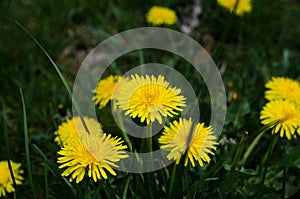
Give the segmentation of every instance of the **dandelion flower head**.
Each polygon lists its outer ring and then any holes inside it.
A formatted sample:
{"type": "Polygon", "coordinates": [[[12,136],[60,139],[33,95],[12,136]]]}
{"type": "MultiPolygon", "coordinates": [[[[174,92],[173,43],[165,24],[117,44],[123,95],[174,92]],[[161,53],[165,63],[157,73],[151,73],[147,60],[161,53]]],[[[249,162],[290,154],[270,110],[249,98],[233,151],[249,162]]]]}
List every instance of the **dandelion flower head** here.
{"type": "Polygon", "coordinates": [[[101,109],[106,106],[109,101],[111,100],[113,91],[114,91],[115,86],[119,80],[120,80],[121,76],[115,76],[111,75],[106,78],[102,80],[100,80],[96,87],[96,89],[92,91],[96,94],[95,95],[93,98],[94,101],[96,105],[99,104],[99,109],[101,109]]]}
{"type": "MultiPolygon", "coordinates": [[[[8,165],[8,161],[0,161],[0,173],[1,171],[0,178],[0,197],[5,196],[6,196],[6,193],[11,193],[15,191],[14,187],[13,186],[13,182],[10,171],[8,165]]],[[[10,161],[12,169],[13,174],[15,179],[16,184],[18,185],[22,184],[22,180],[24,180],[24,179],[21,174],[25,173],[24,172],[20,167],[21,167],[21,164],[20,163],[16,163],[12,161],[10,161]]]]}
{"type": "Polygon", "coordinates": [[[253,0],[219,0],[217,1],[219,5],[229,10],[231,11],[229,12],[235,12],[235,14],[240,16],[244,14],[244,13],[248,13],[252,11],[252,7],[251,2],[253,0]]]}
{"type": "Polygon", "coordinates": [[[155,26],[164,25],[162,24],[168,25],[172,25],[176,23],[177,17],[175,11],[165,7],[155,6],[153,6],[148,12],[146,15],[147,22],[152,24],[155,26]]]}
{"type": "Polygon", "coordinates": [[[147,121],[147,125],[148,124],[157,120],[161,125],[163,120],[162,117],[172,116],[178,114],[177,111],[182,111],[182,109],[185,105],[185,96],[180,95],[181,89],[171,86],[169,82],[165,81],[164,76],[160,75],[157,78],[153,75],[140,76],[136,74],[137,75],[132,75],[130,80],[120,86],[115,94],[116,103],[122,110],[126,111],[125,114],[129,115],[133,118],[139,117],[141,122],[147,121]]]}
{"type": "Polygon", "coordinates": [[[69,182],[75,180],[78,184],[84,177],[87,170],[88,177],[92,178],[95,182],[103,177],[103,178],[107,179],[106,171],[113,175],[117,175],[116,174],[112,167],[119,167],[115,164],[122,159],[128,157],[124,149],[128,148],[126,145],[122,145],[123,141],[119,138],[115,137],[114,138],[109,134],[104,133],[102,136],[97,133],[90,132],[90,134],[86,133],[72,139],[65,145],[62,148],[58,153],[60,156],[57,161],[60,165],[59,168],[67,168],[63,171],[62,176],[70,176],[69,182]]]}
{"type": "Polygon", "coordinates": [[[195,165],[195,160],[199,162],[200,166],[203,166],[205,162],[209,163],[211,159],[208,154],[215,155],[212,151],[216,149],[215,145],[217,145],[216,138],[214,135],[211,127],[205,127],[203,123],[199,123],[194,127],[191,117],[189,120],[185,119],[179,118],[179,121],[174,121],[170,127],[165,127],[163,134],[158,140],[161,145],[161,148],[170,151],[167,157],[169,160],[174,159],[178,165],[180,159],[185,153],[187,150],[187,155],[184,162],[184,165],[187,166],[189,160],[194,168],[195,165]]]}
{"type": "Polygon", "coordinates": [[[274,134],[279,132],[280,136],[280,137],[284,137],[284,134],[289,140],[297,130],[299,135],[300,131],[299,133],[300,121],[300,111],[299,107],[296,106],[296,104],[286,100],[274,100],[269,102],[268,102],[263,108],[260,114],[261,123],[264,125],[270,125],[270,128],[272,128],[272,133],[274,134]]]}
{"type": "Polygon", "coordinates": [[[282,99],[291,101],[296,103],[300,103],[300,83],[297,81],[289,78],[281,77],[273,77],[270,81],[266,83],[266,88],[269,90],[266,90],[265,95],[266,99],[270,100],[275,100],[282,99]]]}
{"type": "MultiPolygon", "coordinates": [[[[67,143],[71,139],[75,136],[77,136],[80,134],[87,134],[86,129],[83,124],[80,117],[76,116],[71,119],[69,119],[61,124],[60,126],[59,124],[58,130],[54,133],[56,136],[54,140],[57,144],[61,146],[67,143]]],[[[92,132],[97,132],[100,136],[103,132],[102,127],[100,123],[94,119],[93,118],[83,117],[83,119],[85,123],[88,130],[92,132]]]]}

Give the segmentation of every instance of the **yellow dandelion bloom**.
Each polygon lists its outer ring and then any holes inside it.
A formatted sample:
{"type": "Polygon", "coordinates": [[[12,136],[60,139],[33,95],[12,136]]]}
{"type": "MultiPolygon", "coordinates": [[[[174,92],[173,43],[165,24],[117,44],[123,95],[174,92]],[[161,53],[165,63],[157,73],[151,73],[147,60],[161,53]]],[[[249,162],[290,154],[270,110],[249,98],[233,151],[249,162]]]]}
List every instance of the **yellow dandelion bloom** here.
{"type": "MultiPolygon", "coordinates": [[[[14,187],[13,186],[13,180],[12,180],[10,171],[8,165],[8,161],[0,161],[0,197],[5,196],[6,196],[6,193],[10,193],[15,191],[14,187]]],[[[16,163],[12,161],[10,161],[12,168],[12,169],[16,184],[18,185],[22,184],[22,180],[24,180],[24,178],[20,175],[24,173],[24,172],[21,168],[20,170],[21,165],[20,163],[16,163]]]]}
{"type": "Polygon", "coordinates": [[[266,99],[270,100],[274,100],[281,99],[288,100],[293,102],[300,103],[300,83],[297,81],[289,78],[281,77],[273,77],[270,81],[266,83],[266,88],[270,90],[266,90],[265,95],[266,99]]]}
{"type": "MultiPolygon", "coordinates": [[[[72,137],[77,136],[80,134],[85,134],[87,133],[79,116],[77,116],[64,122],[59,126],[57,131],[54,133],[56,136],[54,140],[57,144],[61,146],[67,143],[72,137]]],[[[87,127],[89,131],[93,132],[97,132],[100,136],[103,132],[102,127],[100,123],[94,119],[92,118],[83,117],[84,120],[87,127]]]]}
{"type": "Polygon", "coordinates": [[[147,76],[132,75],[130,80],[118,87],[118,92],[114,94],[115,96],[116,103],[121,109],[126,111],[125,114],[129,115],[133,118],[137,117],[141,118],[141,122],[147,121],[147,124],[156,120],[162,125],[162,116],[166,117],[168,116],[172,117],[173,115],[178,114],[176,111],[182,111],[181,107],[185,107],[185,98],[181,94],[181,89],[175,87],[171,87],[169,83],[165,81],[164,76],[160,75],[158,77],[146,75],[147,76]]]}
{"type": "Polygon", "coordinates": [[[115,86],[119,80],[120,80],[121,76],[115,76],[111,75],[106,78],[100,81],[99,82],[97,85],[95,90],[92,91],[96,94],[95,95],[93,98],[93,101],[94,99],[96,105],[99,104],[99,109],[101,109],[106,106],[109,101],[111,100],[113,91],[114,91],[115,86]]]}
{"type": "Polygon", "coordinates": [[[113,175],[117,175],[116,174],[112,167],[119,167],[115,164],[121,159],[129,157],[124,150],[128,146],[122,145],[123,141],[119,138],[116,137],[112,138],[110,134],[104,134],[100,136],[96,133],[91,132],[90,134],[85,133],[80,135],[80,137],[75,137],[68,142],[68,144],[64,145],[58,153],[61,157],[59,157],[57,162],[60,164],[59,168],[63,168],[67,167],[67,169],[63,171],[62,176],[70,176],[70,182],[75,179],[78,184],[84,177],[87,169],[88,177],[92,178],[95,182],[103,177],[103,178],[107,179],[106,170],[113,175]]]}
{"type": "MultiPolygon", "coordinates": [[[[280,137],[283,137],[284,135],[289,139],[291,139],[291,137],[297,130],[300,126],[300,109],[293,103],[289,101],[285,100],[273,100],[275,101],[268,102],[263,108],[260,114],[261,123],[264,125],[271,125],[270,128],[272,128],[272,134],[274,134],[280,132],[280,137]]],[[[298,134],[300,133],[299,131],[298,134]]]]}
{"type": "Polygon", "coordinates": [[[200,166],[203,166],[205,162],[209,163],[211,159],[207,154],[215,154],[211,151],[216,149],[215,145],[217,145],[216,139],[217,139],[214,135],[211,127],[205,127],[203,123],[199,123],[193,128],[193,123],[191,117],[189,120],[185,119],[179,118],[179,122],[174,120],[170,127],[165,127],[163,134],[158,140],[161,145],[161,149],[166,149],[170,151],[167,157],[170,160],[174,159],[178,165],[180,159],[185,153],[187,150],[187,155],[185,160],[184,165],[187,166],[189,160],[194,168],[195,163],[194,159],[199,162],[200,166]]]}
{"type": "Polygon", "coordinates": [[[229,12],[235,12],[235,14],[240,16],[244,14],[244,13],[248,13],[252,11],[252,7],[251,2],[253,0],[219,0],[217,1],[219,5],[229,10],[231,11],[229,12]]]}
{"type": "Polygon", "coordinates": [[[177,19],[177,17],[175,11],[165,7],[155,6],[153,6],[148,12],[146,15],[147,22],[152,24],[155,26],[164,25],[162,24],[168,25],[172,25],[176,23],[177,19]]]}

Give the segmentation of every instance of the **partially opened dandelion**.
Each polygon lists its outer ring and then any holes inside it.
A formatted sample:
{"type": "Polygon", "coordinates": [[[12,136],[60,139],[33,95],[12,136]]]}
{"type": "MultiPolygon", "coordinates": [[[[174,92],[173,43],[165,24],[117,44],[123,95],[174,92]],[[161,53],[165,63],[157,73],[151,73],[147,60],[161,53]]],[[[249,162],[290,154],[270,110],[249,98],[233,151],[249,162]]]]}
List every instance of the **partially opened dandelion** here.
{"type": "MultiPolygon", "coordinates": [[[[11,175],[8,164],[8,161],[0,161],[0,197],[5,196],[6,196],[6,193],[10,193],[15,192],[15,189],[13,185],[13,181],[11,175]]],[[[17,163],[12,161],[10,161],[12,169],[12,170],[16,184],[19,185],[23,183],[21,182],[25,179],[21,176],[24,172],[21,168],[21,163],[17,163]]]]}
{"type": "Polygon", "coordinates": [[[118,91],[113,94],[117,104],[122,110],[126,111],[125,114],[129,115],[133,118],[139,117],[141,122],[147,121],[145,122],[148,124],[157,120],[161,124],[163,120],[163,117],[171,116],[178,114],[182,109],[185,105],[185,96],[180,95],[181,89],[171,86],[169,82],[165,81],[164,76],[160,75],[156,78],[154,75],[148,76],[150,75],[141,76],[136,74],[131,76],[130,80],[124,84],[118,85],[118,91]]]}
{"type": "Polygon", "coordinates": [[[294,103],[287,100],[273,100],[275,101],[268,102],[263,108],[263,109],[260,114],[261,123],[265,125],[269,125],[272,130],[272,134],[279,133],[281,138],[282,137],[286,136],[289,140],[297,131],[300,136],[299,126],[300,128],[300,108],[294,103]]]}
{"type": "Polygon", "coordinates": [[[62,148],[58,153],[60,156],[57,161],[60,165],[59,168],[66,168],[61,175],[66,176],[70,176],[70,181],[76,180],[76,183],[79,183],[84,177],[87,170],[88,177],[92,178],[95,182],[103,177],[103,178],[107,179],[106,170],[113,175],[117,175],[116,174],[112,167],[118,167],[116,163],[122,159],[128,157],[125,150],[128,146],[122,145],[123,141],[117,137],[113,137],[109,134],[104,133],[103,135],[100,135],[91,131],[90,134],[83,132],[79,136],[72,139],[65,145],[62,148]]]}
{"type": "Polygon", "coordinates": [[[297,81],[289,78],[283,77],[272,77],[272,79],[266,83],[266,88],[269,89],[265,91],[265,95],[266,99],[271,100],[279,100],[283,99],[284,100],[288,100],[292,102],[299,103],[300,103],[300,83],[297,81]]]}
{"type": "MultiPolygon", "coordinates": [[[[54,133],[56,136],[54,140],[57,144],[61,146],[65,144],[71,139],[75,136],[77,137],[78,136],[78,132],[85,132],[87,133],[83,123],[82,122],[80,117],[76,115],[76,117],[69,119],[61,124],[60,126],[59,124],[58,130],[54,133]]],[[[99,136],[103,133],[102,126],[99,122],[92,118],[84,117],[83,118],[83,119],[88,130],[94,133],[98,133],[99,136]]]]}
{"type": "Polygon", "coordinates": [[[170,9],[166,7],[157,6],[153,6],[148,12],[146,15],[147,22],[152,24],[156,26],[165,24],[166,25],[172,25],[176,23],[177,19],[177,17],[175,11],[170,9]]]}
{"type": "Polygon", "coordinates": [[[216,139],[218,139],[214,135],[211,127],[205,127],[203,123],[199,123],[194,126],[191,118],[187,119],[179,118],[179,121],[174,121],[169,127],[165,127],[163,134],[158,140],[161,145],[161,148],[169,151],[167,158],[170,160],[175,160],[177,165],[183,155],[187,153],[186,157],[184,161],[184,165],[187,166],[189,160],[194,168],[195,165],[195,159],[202,167],[205,162],[209,163],[211,159],[210,160],[209,154],[214,155],[213,150],[217,150],[215,146],[217,145],[216,139]]]}
{"type": "Polygon", "coordinates": [[[95,95],[93,98],[94,101],[97,106],[97,104],[99,105],[99,109],[101,109],[106,106],[109,101],[111,100],[113,91],[114,91],[115,86],[120,79],[122,77],[118,76],[115,76],[111,75],[106,78],[102,80],[100,80],[96,87],[96,89],[92,91],[96,94],[95,95]]]}
{"type": "Polygon", "coordinates": [[[251,5],[252,0],[217,0],[218,4],[227,9],[231,11],[229,12],[234,12],[235,14],[240,16],[246,13],[248,13],[252,11],[252,3],[251,5]]]}

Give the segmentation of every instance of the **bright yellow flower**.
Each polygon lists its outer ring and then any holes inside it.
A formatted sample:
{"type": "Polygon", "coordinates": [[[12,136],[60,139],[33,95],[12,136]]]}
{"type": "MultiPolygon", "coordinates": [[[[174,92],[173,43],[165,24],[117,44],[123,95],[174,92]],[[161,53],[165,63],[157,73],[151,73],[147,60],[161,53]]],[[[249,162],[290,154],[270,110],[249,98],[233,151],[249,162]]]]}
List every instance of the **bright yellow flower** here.
{"type": "Polygon", "coordinates": [[[291,136],[294,135],[298,128],[298,134],[300,135],[299,129],[300,125],[300,111],[299,107],[296,106],[296,104],[286,100],[273,100],[275,101],[268,102],[263,108],[263,109],[260,114],[261,123],[265,125],[270,125],[270,128],[272,128],[272,134],[274,134],[280,132],[280,137],[283,137],[284,135],[289,139],[291,139],[291,136]]]}
{"type": "MultiPolygon", "coordinates": [[[[13,180],[12,180],[10,171],[8,165],[8,161],[0,161],[0,197],[2,196],[6,196],[6,192],[9,193],[14,192],[15,190],[13,186],[13,180]]],[[[12,168],[12,169],[16,184],[18,185],[22,184],[22,180],[24,180],[24,178],[20,175],[24,173],[24,172],[21,168],[20,170],[21,165],[20,163],[16,163],[12,161],[10,161],[12,168]]]]}
{"type": "MultiPolygon", "coordinates": [[[[77,116],[64,122],[59,126],[57,131],[54,133],[56,136],[54,140],[57,144],[61,146],[67,143],[72,137],[77,136],[80,134],[85,134],[87,133],[79,116],[77,116]]],[[[94,119],[92,118],[83,117],[84,120],[87,127],[89,131],[93,132],[97,132],[100,136],[103,132],[102,127],[100,123],[94,119]]]]}
{"type": "Polygon", "coordinates": [[[132,75],[130,80],[119,86],[118,84],[118,92],[113,95],[115,95],[116,103],[121,109],[126,111],[125,115],[129,115],[133,118],[137,117],[141,118],[141,122],[147,121],[147,124],[156,120],[161,124],[163,119],[162,120],[162,116],[166,117],[168,116],[172,117],[173,115],[178,114],[176,111],[182,111],[181,107],[185,107],[185,98],[181,94],[181,89],[175,87],[171,87],[169,83],[165,81],[163,76],[159,75],[158,77],[146,75],[147,76],[132,75]]]}
{"type": "Polygon", "coordinates": [[[216,149],[215,145],[217,145],[216,139],[217,139],[214,135],[211,127],[204,127],[204,123],[198,123],[194,128],[193,123],[191,117],[189,120],[185,119],[179,118],[179,122],[177,121],[173,122],[170,127],[165,127],[163,134],[158,140],[161,145],[161,149],[166,149],[170,151],[167,157],[169,160],[174,159],[178,165],[180,159],[185,153],[187,150],[187,155],[185,160],[184,165],[187,166],[189,160],[194,168],[195,163],[194,159],[199,162],[200,166],[203,166],[205,162],[209,163],[211,159],[207,154],[215,154],[211,151],[216,149]]]}
{"type": "Polygon", "coordinates": [[[101,109],[106,106],[109,101],[110,99],[111,101],[113,91],[114,91],[115,86],[119,80],[120,80],[121,76],[115,76],[111,75],[106,78],[100,81],[99,82],[97,85],[95,90],[92,91],[96,94],[95,95],[93,98],[93,101],[94,99],[96,105],[99,104],[99,109],[101,109]]]}
{"type": "Polygon", "coordinates": [[[282,99],[291,101],[296,103],[300,103],[300,83],[297,81],[289,78],[281,77],[273,77],[270,81],[266,83],[266,88],[270,90],[266,90],[265,95],[266,99],[271,100],[275,100],[282,99]]]}
{"type": "Polygon", "coordinates": [[[152,24],[155,26],[161,25],[164,24],[168,25],[172,25],[176,23],[177,17],[175,11],[165,7],[155,6],[153,6],[148,12],[146,15],[147,22],[152,24]]]}
{"type": "Polygon", "coordinates": [[[65,145],[62,148],[58,153],[62,157],[59,157],[57,162],[60,164],[59,168],[63,168],[67,167],[67,169],[63,171],[62,176],[70,176],[70,182],[75,179],[78,184],[84,177],[87,169],[88,177],[92,178],[95,182],[103,177],[103,178],[107,179],[106,170],[113,175],[117,175],[116,174],[112,167],[118,167],[116,164],[119,160],[128,157],[124,149],[128,146],[122,145],[123,141],[119,138],[116,137],[112,138],[110,134],[106,134],[100,135],[98,133],[90,132],[90,134],[85,133],[80,135],[80,137],[75,137],[72,139],[65,145]]]}
{"type": "Polygon", "coordinates": [[[226,8],[232,12],[234,11],[236,15],[242,16],[244,13],[248,13],[252,11],[252,7],[251,2],[253,0],[217,0],[218,4],[225,8],[226,8]]]}

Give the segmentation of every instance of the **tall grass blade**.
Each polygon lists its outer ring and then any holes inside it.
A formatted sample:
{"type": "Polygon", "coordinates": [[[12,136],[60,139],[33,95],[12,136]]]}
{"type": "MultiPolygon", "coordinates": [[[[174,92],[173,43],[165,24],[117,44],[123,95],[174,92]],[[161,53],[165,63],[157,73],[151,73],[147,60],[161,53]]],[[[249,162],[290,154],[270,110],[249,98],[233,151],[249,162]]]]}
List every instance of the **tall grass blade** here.
{"type": "Polygon", "coordinates": [[[29,144],[28,131],[27,118],[26,107],[23,93],[21,88],[19,89],[22,103],[23,115],[23,119],[24,133],[24,137],[25,153],[26,163],[27,171],[31,188],[32,189],[33,197],[35,199],[36,199],[36,194],[33,182],[32,172],[30,159],[29,144]]]}
{"type": "Polygon", "coordinates": [[[33,35],[22,25],[17,21],[14,22],[24,31],[24,32],[28,34],[33,41],[37,44],[46,56],[48,58],[52,65],[55,69],[65,88],[66,89],[68,94],[72,100],[73,106],[74,104],[75,109],[79,115],[82,123],[86,131],[90,134],[90,133],[86,124],[83,118],[81,111],[77,102],[73,97],[73,95],[69,85],[66,80],[63,76],[59,69],[51,57],[41,44],[37,41],[33,35]]]}

